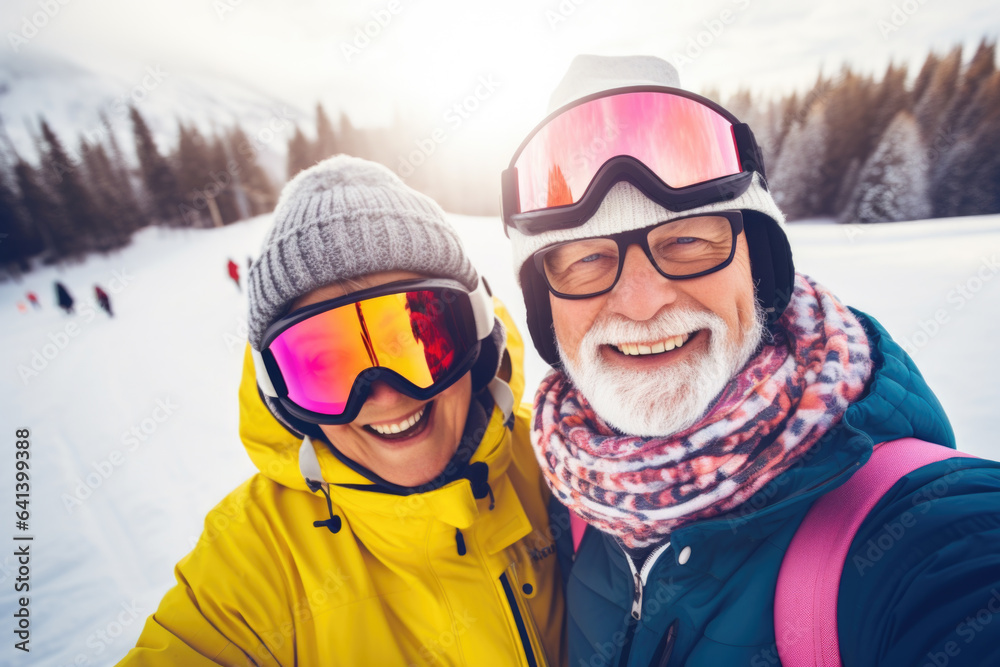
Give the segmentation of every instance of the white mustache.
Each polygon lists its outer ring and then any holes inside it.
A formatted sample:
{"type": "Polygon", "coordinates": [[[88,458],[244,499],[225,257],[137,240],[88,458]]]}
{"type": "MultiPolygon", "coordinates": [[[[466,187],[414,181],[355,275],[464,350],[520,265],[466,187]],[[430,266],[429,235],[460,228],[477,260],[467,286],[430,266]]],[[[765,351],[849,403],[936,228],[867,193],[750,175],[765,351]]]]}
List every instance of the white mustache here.
{"type": "Polygon", "coordinates": [[[723,319],[714,313],[686,309],[684,310],[663,310],[649,320],[637,321],[615,315],[594,324],[581,341],[580,352],[589,352],[601,345],[617,345],[624,342],[636,342],[657,340],[690,333],[702,329],[708,329],[712,331],[714,339],[718,340],[720,334],[724,337],[727,327],[723,319]]]}

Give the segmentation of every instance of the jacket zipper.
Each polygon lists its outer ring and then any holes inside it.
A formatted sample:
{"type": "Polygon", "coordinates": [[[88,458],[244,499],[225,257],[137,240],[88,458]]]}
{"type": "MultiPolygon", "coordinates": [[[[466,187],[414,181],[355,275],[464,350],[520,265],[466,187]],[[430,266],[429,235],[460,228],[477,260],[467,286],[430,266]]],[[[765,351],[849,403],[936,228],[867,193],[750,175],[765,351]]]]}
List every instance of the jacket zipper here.
{"type": "Polygon", "coordinates": [[[529,634],[517,603],[515,595],[506,573],[502,573],[499,578],[501,583],[510,608],[513,615],[527,663],[531,667],[537,667],[537,663],[531,643],[529,634]]]}
{"type": "Polygon", "coordinates": [[[642,614],[642,606],[644,587],[654,564],[658,559],[670,546],[670,540],[654,550],[643,562],[641,569],[637,569],[633,560],[623,547],[619,544],[628,564],[633,577],[633,597],[628,626],[626,630],[626,636],[619,662],[620,667],[627,665],[633,638],[642,614]]]}
{"type": "MultiPolygon", "coordinates": [[[[619,543],[630,569],[633,579],[633,599],[624,643],[618,664],[619,667],[625,667],[627,664],[635,631],[641,618],[644,587],[649,574],[657,559],[670,545],[669,541],[653,551],[644,562],[641,569],[637,569],[631,557],[619,543]]],[[[861,465],[855,462],[835,474],[805,490],[800,490],[785,500],[799,496],[818,488],[842,475],[852,468],[861,465]]],[[[674,630],[673,624],[667,631],[674,630]]]]}

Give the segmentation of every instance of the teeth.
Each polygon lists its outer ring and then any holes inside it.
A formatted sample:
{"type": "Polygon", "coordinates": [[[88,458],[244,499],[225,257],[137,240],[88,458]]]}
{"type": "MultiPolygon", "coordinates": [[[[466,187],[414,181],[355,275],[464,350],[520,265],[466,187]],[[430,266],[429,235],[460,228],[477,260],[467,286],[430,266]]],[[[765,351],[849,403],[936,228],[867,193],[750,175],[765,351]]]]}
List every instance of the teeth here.
{"type": "Polygon", "coordinates": [[[422,417],[426,408],[426,406],[418,412],[399,423],[387,425],[370,425],[372,429],[381,434],[396,434],[405,431],[415,425],[422,417]]]}
{"type": "Polygon", "coordinates": [[[622,343],[615,346],[621,353],[632,356],[655,354],[675,349],[681,347],[690,337],[690,333],[670,337],[650,345],[627,343],[622,343]]]}

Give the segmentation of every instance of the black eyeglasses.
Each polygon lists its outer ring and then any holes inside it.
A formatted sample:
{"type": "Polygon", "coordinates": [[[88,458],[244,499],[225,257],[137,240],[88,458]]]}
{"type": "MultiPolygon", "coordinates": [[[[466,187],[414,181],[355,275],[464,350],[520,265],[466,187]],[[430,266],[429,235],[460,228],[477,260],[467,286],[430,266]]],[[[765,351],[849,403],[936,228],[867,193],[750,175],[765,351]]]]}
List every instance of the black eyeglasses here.
{"type": "Polygon", "coordinates": [[[578,299],[593,297],[610,291],[619,280],[628,247],[634,244],[641,246],[647,257],[660,274],[669,279],[688,279],[703,276],[725,268],[734,258],[738,235],[743,231],[743,219],[740,211],[721,211],[680,218],[641,229],[605,236],[558,243],[533,254],[535,266],[544,278],[550,291],[559,298],[578,299]]]}

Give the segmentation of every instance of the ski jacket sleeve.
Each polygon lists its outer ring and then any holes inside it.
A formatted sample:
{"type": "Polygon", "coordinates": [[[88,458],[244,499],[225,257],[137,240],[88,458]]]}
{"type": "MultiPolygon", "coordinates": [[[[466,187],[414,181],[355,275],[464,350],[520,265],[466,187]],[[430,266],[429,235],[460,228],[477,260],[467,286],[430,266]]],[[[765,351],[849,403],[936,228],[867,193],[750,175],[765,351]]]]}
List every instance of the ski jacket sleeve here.
{"type": "Polygon", "coordinates": [[[884,497],[861,526],[851,546],[841,579],[837,614],[842,662],[847,667],[903,665],[931,665],[942,667],[1000,664],[1000,463],[978,459],[953,459],[923,467],[900,480],[884,497]]]}
{"type": "Polygon", "coordinates": [[[156,611],[147,620],[137,644],[119,664],[131,667],[184,665],[193,667],[213,665],[245,666],[290,664],[289,656],[282,656],[294,643],[294,627],[279,564],[280,555],[269,552],[275,543],[265,535],[259,535],[264,525],[254,521],[241,500],[257,479],[253,477],[208,514],[204,531],[193,551],[175,566],[176,585],[167,592],[156,611]]]}

